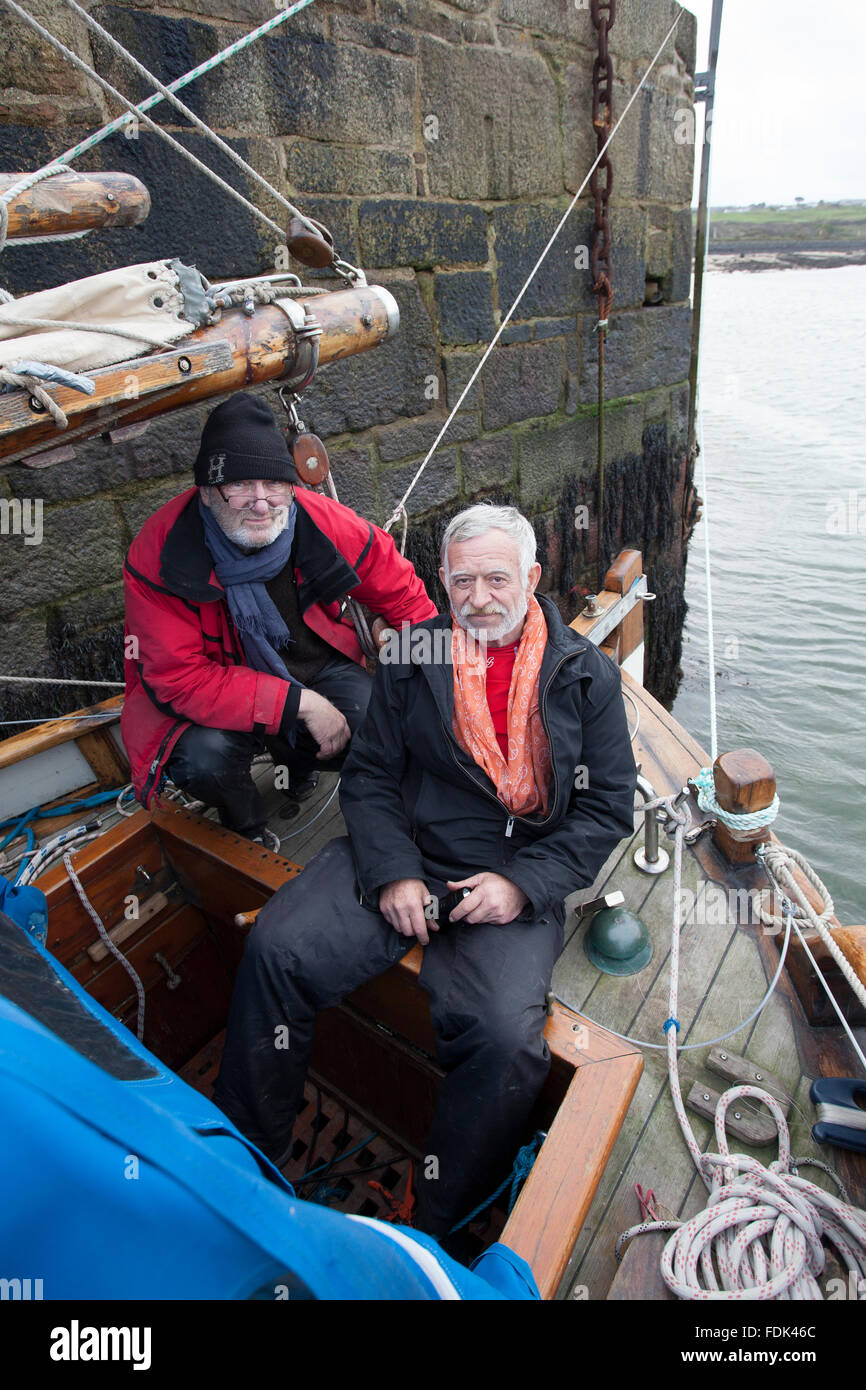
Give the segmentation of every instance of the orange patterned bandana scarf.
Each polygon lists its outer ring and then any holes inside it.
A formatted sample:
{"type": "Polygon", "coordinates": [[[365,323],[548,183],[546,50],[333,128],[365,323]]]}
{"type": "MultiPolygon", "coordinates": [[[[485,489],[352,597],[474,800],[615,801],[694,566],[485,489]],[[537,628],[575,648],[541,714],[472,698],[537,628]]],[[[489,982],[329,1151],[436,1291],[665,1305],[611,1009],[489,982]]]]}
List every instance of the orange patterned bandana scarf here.
{"type": "Polygon", "coordinates": [[[515,816],[547,811],[551,757],[539,707],[539,675],[548,635],[546,622],[541,608],[534,596],[529,599],[528,611],[516,656],[508,697],[507,722],[509,756],[506,763],[499,746],[486,694],[487,669],[485,648],[454,621],[452,641],[454,680],[454,735],[460,746],[491,779],[499,797],[515,816]]]}

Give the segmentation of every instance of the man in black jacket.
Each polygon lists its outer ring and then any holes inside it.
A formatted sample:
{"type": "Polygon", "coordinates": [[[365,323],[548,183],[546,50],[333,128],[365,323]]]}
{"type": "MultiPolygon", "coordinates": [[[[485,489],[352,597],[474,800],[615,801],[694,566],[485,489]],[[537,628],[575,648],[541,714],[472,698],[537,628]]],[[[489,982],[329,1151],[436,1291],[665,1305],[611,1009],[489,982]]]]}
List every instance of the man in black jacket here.
{"type": "Polygon", "coordinates": [[[532,526],[514,509],[480,505],[455,516],[443,536],[441,576],[452,610],[395,635],[382,654],[365,723],[356,735],[342,775],[341,804],[350,837],[332,841],[264,907],[253,929],[237,978],[216,1102],[276,1162],[286,1161],[309,1058],[316,1013],[394,963],[418,940],[425,949],[420,981],[428,993],[444,1078],[418,1184],[418,1226],[443,1238],[507,1172],[551,1060],[544,1036],[545,998],[563,937],[564,896],[590,884],[620,839],[632,833],[635,771],[617,668],[602,652],[564,625],[553,603],[534,595],[540,574],[532,526]],[[425,905],[452,894],[459,904],[436,924],[425,913],[425,905]],[[288,1028],[289,1048],[273,1045],[280,1024],[288,1028]]]}

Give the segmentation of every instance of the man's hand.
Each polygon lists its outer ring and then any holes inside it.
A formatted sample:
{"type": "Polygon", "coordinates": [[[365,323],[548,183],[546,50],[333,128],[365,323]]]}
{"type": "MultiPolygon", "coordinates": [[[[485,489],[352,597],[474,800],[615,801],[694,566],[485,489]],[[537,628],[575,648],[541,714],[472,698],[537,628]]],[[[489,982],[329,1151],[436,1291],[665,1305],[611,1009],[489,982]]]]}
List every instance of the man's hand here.
{"type": "Polygon", "coordinates": [[[529,900],[526,894],[508,878],[491,872],[482,872],[464,880],[447,882],[447,887],[452,891],[467,887],[472,891],[449,915],[450,922],[506,924],[515,919],[529,900]]]}
{"type": "Polygon", "coordinates": [[[394,633],[394,629],[390,627],[385,619],[378,615],[374,620],[371,627],[371,635],[377,648],[381,649],[394,633]]]}
{"type": "Polygon", "coordinates": [[[319,746],[318,759],[325,760],[335,757],[349,741],[351,734],[347,721],[341,712],[324,697],[309,689],[304,689],[301,694],[298,711],[298,719],[304,723],[311,736],[319,746]]]}
{"type": "Polygon", "coordinates": [[[379,910],[388,922],[396,931],[405,936],[415,936],[422,946],[429,943],[428,929],[438,930],[437,924],[424,918],[424,906],[431,900],[431,895],[425,883],[417,879],[399,879],[381,887],[379,898],[379,910]]]}

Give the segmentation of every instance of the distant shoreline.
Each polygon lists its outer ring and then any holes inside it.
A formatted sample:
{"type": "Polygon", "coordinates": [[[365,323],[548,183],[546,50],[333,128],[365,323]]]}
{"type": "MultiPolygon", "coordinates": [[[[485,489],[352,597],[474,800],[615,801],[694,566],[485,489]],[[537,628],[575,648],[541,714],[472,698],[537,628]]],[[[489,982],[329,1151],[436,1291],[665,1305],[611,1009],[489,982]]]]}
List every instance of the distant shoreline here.
{"type": "Polygon", "coordinates": [[[834,268],[852,265],[866,265],[866,245],[828,248],[824,246],[803,247],[802,243],[750,246],[746,250],[741,242],[736,248],[732,245],[723,249],[714,247],[709,253],[706,268],[710,271],[732,272],[745,271],[755,272],[796,268],[834,268]]]}

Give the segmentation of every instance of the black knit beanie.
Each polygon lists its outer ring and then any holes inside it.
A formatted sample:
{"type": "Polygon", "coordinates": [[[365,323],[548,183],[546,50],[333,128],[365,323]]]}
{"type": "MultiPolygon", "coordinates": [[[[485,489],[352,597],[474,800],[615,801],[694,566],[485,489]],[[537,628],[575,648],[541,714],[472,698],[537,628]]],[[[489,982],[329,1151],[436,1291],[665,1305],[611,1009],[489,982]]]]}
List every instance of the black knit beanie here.
{"type": "Polygon", "coordinates": [[[278,428],[273,412],[263,400],[246,392],[237,392],[215,408],[210,415],[203,429],[200,448],[194,466],[194,481],[197,486],[219,485],[228,482],[262,479],[297,482],[298,475],[284,437],[278,428]]]}

